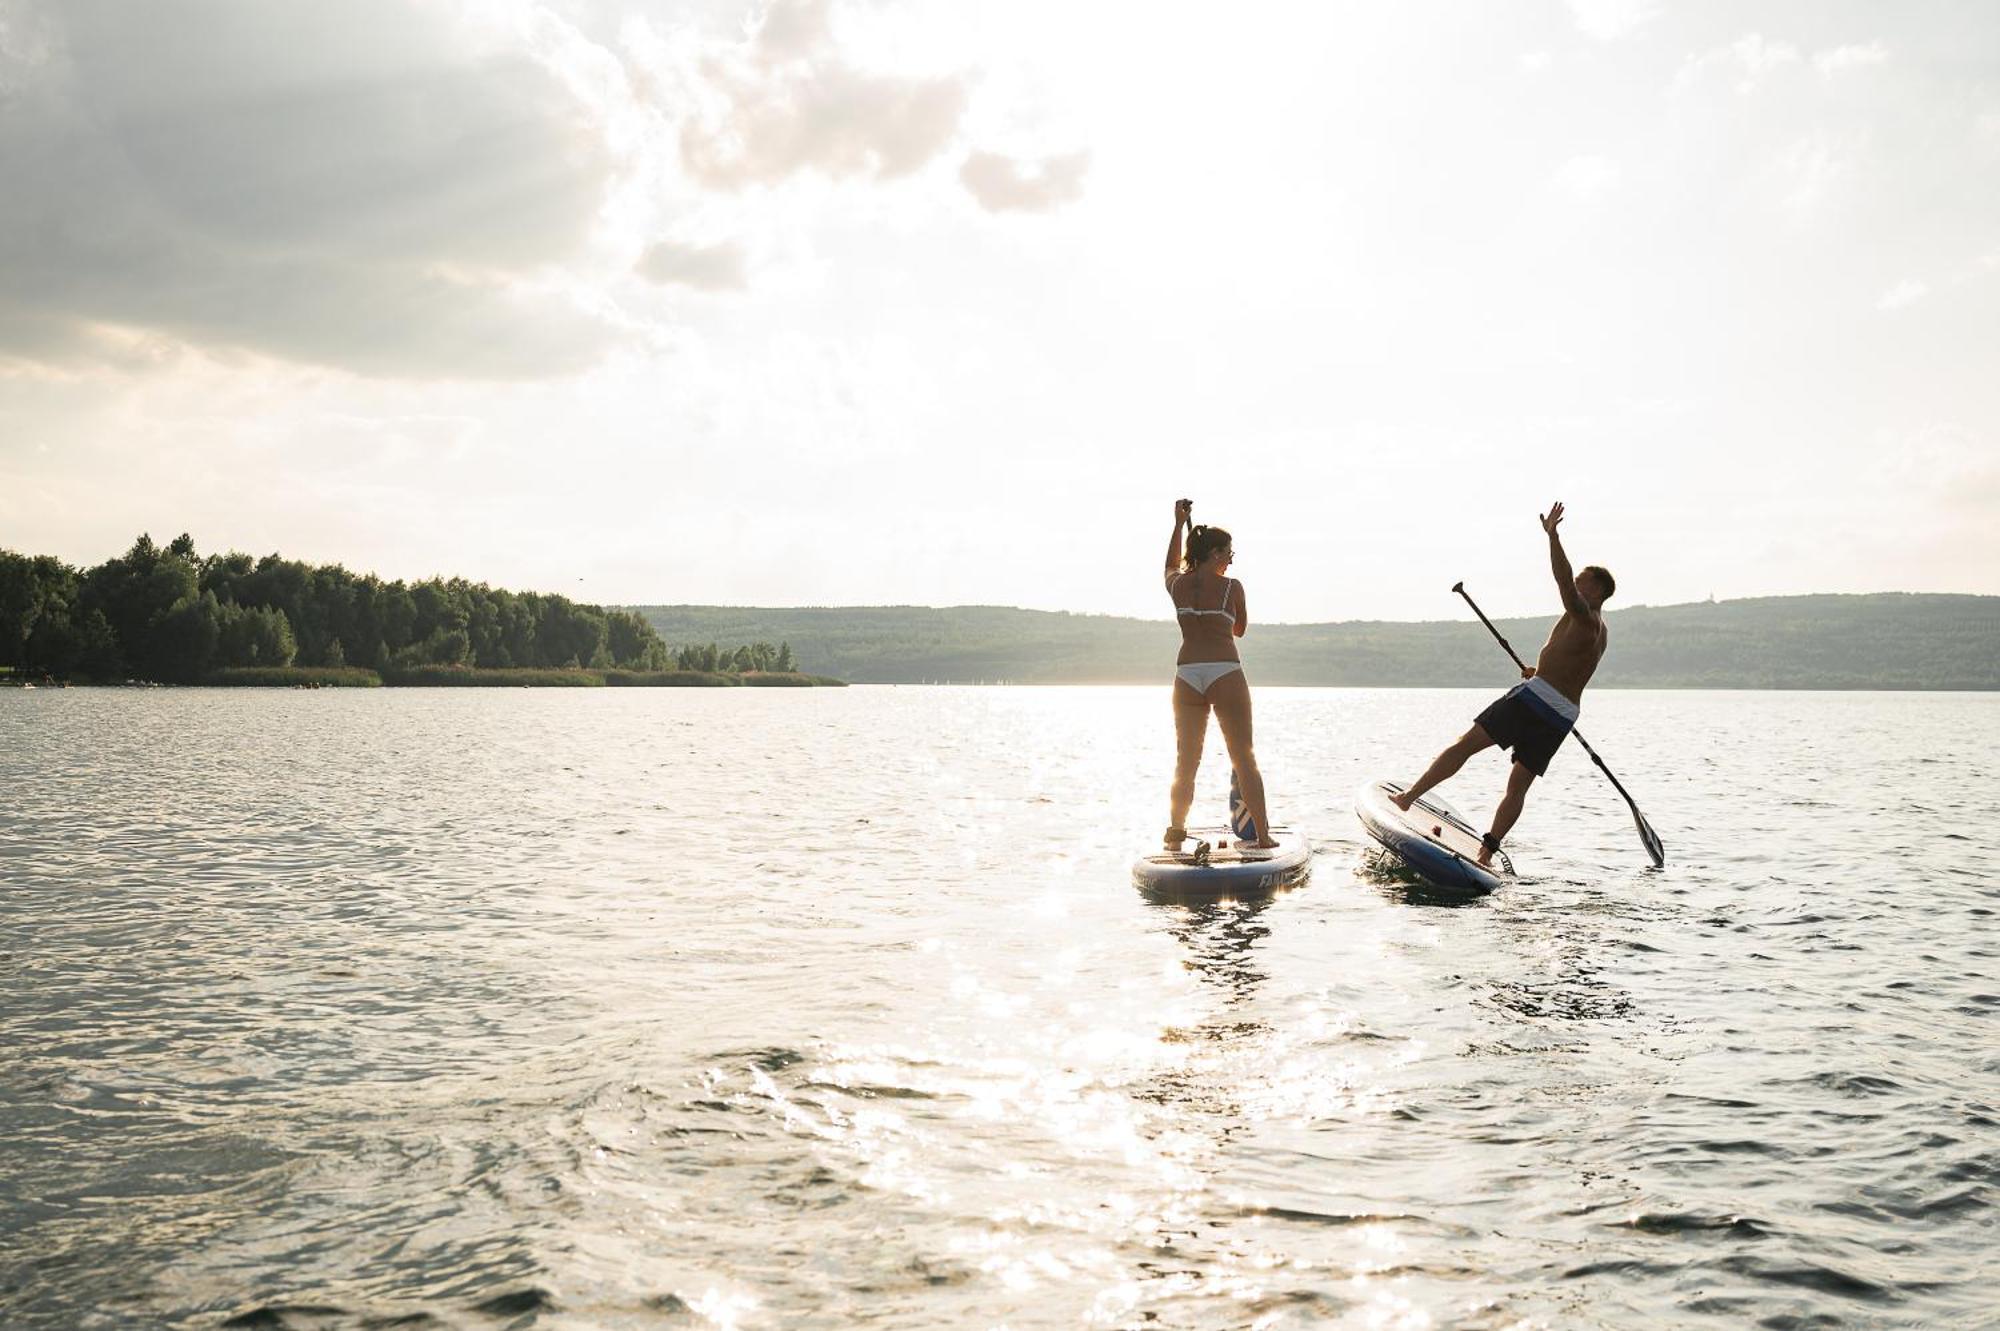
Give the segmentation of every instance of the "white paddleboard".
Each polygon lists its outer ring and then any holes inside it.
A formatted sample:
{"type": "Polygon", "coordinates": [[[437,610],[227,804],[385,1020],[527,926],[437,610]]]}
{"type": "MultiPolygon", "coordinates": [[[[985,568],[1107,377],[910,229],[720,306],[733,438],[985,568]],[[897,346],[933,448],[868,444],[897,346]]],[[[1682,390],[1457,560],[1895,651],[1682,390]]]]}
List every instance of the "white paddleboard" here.
{"type": "Polygon", "coordinates": [[[1310,843],[1300,831],[1285,827],[1274,828],[1271,837],[1280,844],[1272,850],[1236,850],[1230,828],[1193,828],[1178,854],[1163,852],[1142,856],[1131,866],[1134,884],[1151,892],[1209,899],[1276,891],[1300,885],[1310,877],[1310,843]],[[1202,841],[1211,847],[1205,855],[1197,852],[1202,841]]]}

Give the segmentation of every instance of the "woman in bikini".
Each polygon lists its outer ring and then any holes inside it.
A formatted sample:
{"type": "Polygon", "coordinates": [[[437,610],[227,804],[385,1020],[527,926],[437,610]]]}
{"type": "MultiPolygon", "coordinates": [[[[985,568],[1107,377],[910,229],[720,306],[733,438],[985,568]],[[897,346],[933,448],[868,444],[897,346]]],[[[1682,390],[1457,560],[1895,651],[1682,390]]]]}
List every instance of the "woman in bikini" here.
{"type": "Polygon", "coordinates": [[[1166,559],[1165,585],[1173,601],[1183,639],[1172,689],[1177,738],[1176,770],[1170,796],[1171,822],[1164,837],[1167,849],[1176,851],[1187,835],[1184,823],[1190,808],[1211,707],[1218,719],[1245,806],[1258,832],[1258,840],[1237,843],[1244,848],[1268,849],[1276,846],[1266,810],[1264,788],[1253,751],[1251,699],[1234,640],[1247,632],[1248,620],[1242,585],[1225,575],[1234,557],[1229,533],[1216,527],[1194,526],[1186,532],[1185,558],[1182,537],[1191,520],[1191,501],[1181,500],[1175,506],[1175,523],[1166,559]]]}

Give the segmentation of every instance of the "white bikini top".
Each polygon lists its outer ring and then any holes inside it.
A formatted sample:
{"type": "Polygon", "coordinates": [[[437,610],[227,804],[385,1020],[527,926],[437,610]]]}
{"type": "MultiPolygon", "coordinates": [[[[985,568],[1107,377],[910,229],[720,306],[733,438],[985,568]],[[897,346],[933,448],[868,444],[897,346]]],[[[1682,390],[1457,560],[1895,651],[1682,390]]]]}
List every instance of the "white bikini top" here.
{"type": "Polygon", "coordinates": [[[1176,605],[1177,617],[1194,617],[1217,616],[1234,619],[1234,612],[1229,609],[1230,596],[1236,584],[1234,579],[1225,579],[1225,588],[1220,609],[1198,609],[1193,607],[1176,605]]]}

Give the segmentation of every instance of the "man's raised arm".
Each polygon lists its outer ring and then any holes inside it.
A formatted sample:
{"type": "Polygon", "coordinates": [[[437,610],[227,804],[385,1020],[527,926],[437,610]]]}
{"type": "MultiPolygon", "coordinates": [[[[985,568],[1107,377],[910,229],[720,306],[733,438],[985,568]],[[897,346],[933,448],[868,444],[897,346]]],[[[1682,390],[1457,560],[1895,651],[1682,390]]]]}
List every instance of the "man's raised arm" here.
{"type": "Polygon", "coordinates": [[[1557,500],[1548,512],[1540,517],[1541,525],[1548,536],[1551,568],[1566,611],[1587,618],[1592,616],[1591,608],[1576,589],[1574,573],[1562,545],[1558,530],[1564,514],[1564,505],[1557,500]]]}

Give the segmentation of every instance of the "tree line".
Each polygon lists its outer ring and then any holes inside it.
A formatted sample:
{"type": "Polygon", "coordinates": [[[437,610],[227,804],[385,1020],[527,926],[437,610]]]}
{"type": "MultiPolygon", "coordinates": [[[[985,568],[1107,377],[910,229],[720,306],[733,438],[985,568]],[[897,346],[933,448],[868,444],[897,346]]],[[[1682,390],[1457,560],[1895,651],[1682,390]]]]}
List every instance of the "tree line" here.
{"type": "Polygon", "coordinates": [[[787,671],[794,669],[789,644],[671,648],[645,619],[634,613],[571,601],[561,595],[512,592],[459,578],[388,582],[344,568],[234,552],[201,556],[185,533],[163,546],[142,534],[124,555],[82,570],[54,558],[0,550],[0,664],[21,674],[104,680],[129,678],[192,683],[227,668],[359,666],[390,674],[429,667],[628,670],[787,671]]]}
{"type": "MultiPolygon", "coordinates": [[[[2000,690],[2000,596],[1877,593],[1759,598],[1662,606],[1630,605],[1607,613],[1612,645],[1593,688],[1949,689],[2000,690]]],[[[1169,614],[1143,619],[982,606],[938,608],[908,606],[776,608],[664,605],[634,608],[671,640],[784,638],[792,644],[804,669],[863,683],[974,682],[1155,684],[1169,677],[1180,635],[1169,614]]],[[[1259,685],[1495,687],[1511,682],[1513,666],[1457,598],[1441,594],[1434,603],[1457,617],[1429,622],[1354,621],[1314,624],[1256,623],[1242,650],[1253,679],[1259,685]]],[[[1496,621],[1518,650],[1530,651],[1545,638],[1553,615],[1496,621]]]]}
{"type": "Polygon", "coordinates": [[[774,648],[770,643],[760,641],[729,650],[712,641],[704,646],[685,646],[676,655],[676,667],[681,670],[736,673],[757,672],[791,673],[797,669],[789,643],[785,641],[774,648]]]}

